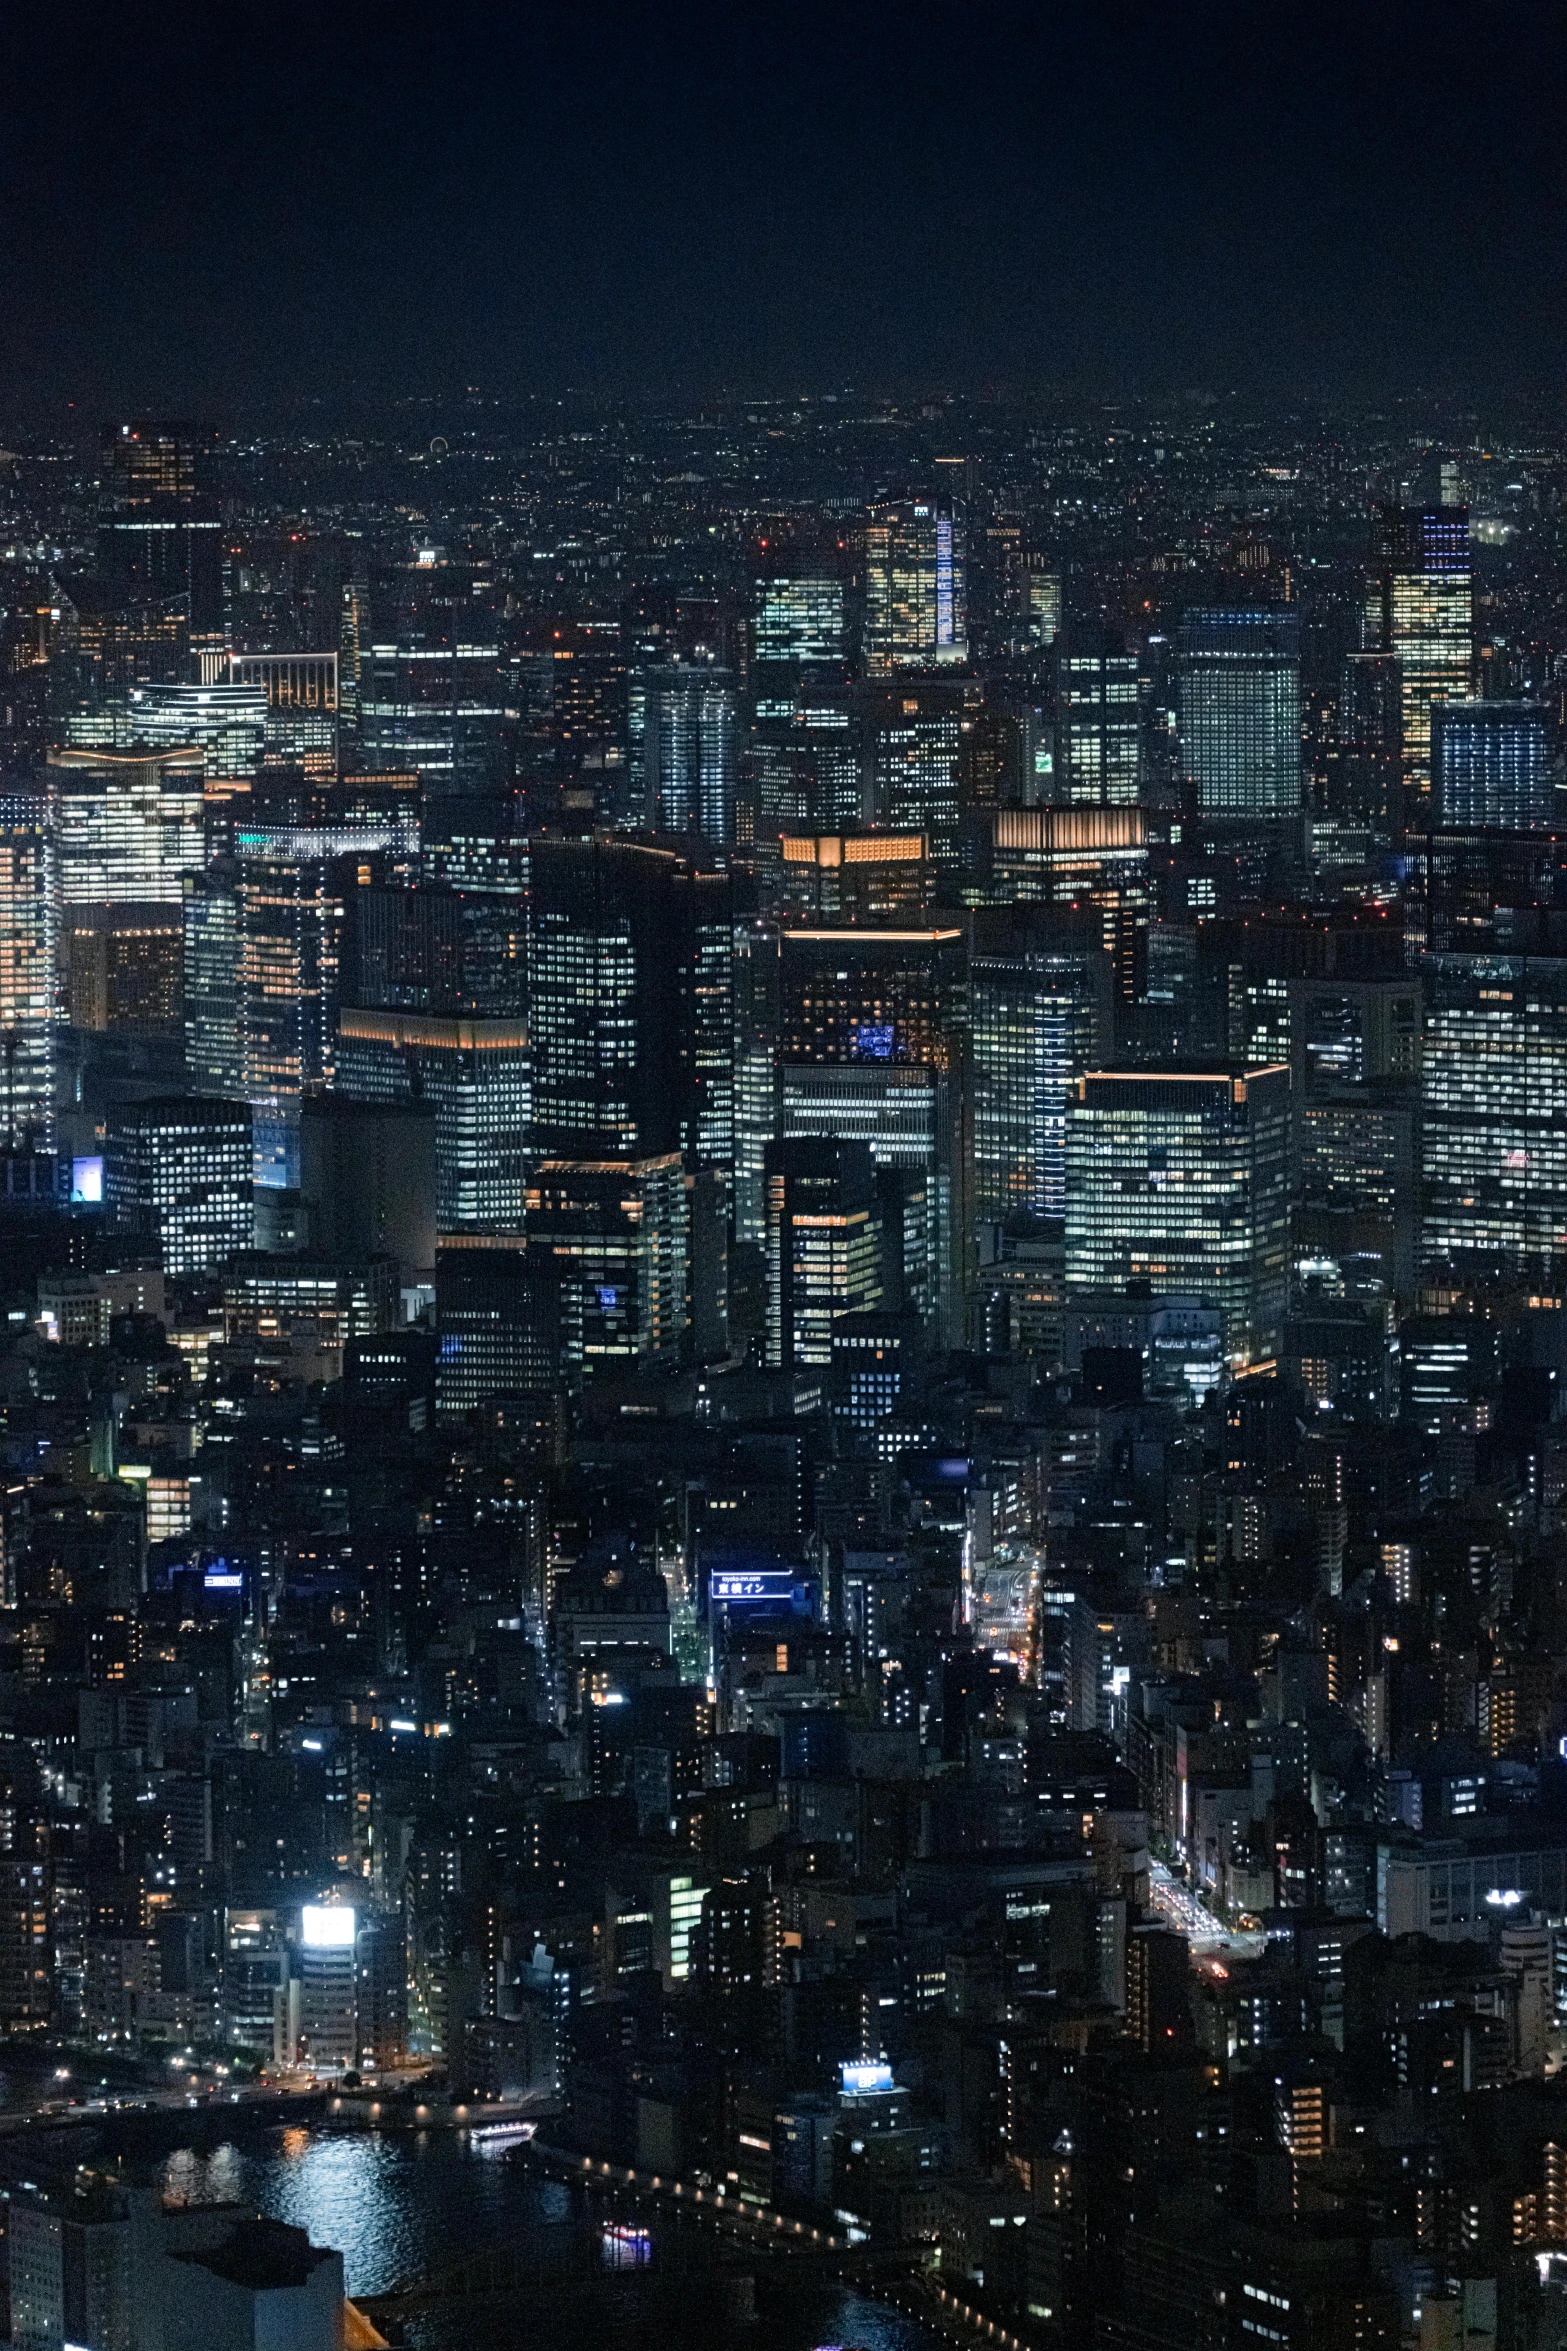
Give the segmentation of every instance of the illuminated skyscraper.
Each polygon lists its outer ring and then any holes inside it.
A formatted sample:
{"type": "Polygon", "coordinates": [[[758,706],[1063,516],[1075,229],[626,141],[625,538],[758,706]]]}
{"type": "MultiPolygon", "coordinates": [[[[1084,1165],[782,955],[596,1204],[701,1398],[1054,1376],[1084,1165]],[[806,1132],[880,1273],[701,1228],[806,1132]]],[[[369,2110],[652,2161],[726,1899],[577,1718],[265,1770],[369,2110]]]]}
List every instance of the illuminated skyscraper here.
{"type": "Polygon", "coordinates": [[[567,1371],[578,1375],[672,1366],[680,1357],[687,1316],[688,1200],[678,1153],[649,1157],[543,1161],[531,1172],[527,1195],[528,1249],[552,1254],[561,1282],[563,1363],[567,1371]]]}
{"type": "Polygon", "coordinates": [[[964,525],[955,510],[934,500],[889,501],[872,508],[866,525],[866,600],[864,666],[868,677],[884,677],[903,669],[966,661],[967,629],[964,525]]]}
{"type": "Polygon", "coordinates": [[[123,1231],[159,1247],[165,1272],[175,1274],[214,1269],[253,1241],[253,1152],[251,1110],[244,1102],[179,1098],[121,1106],[110,1112],[105,1135],[104,1198],[111,1221],[123,1231]]]}
{"type": "Polygon", "coordinates": [[[57,1001],[55,846],[48,795],[0,789],[0,1148],[16,1151],[51,1149],[54,1141],[57,1001]]]}
{"type": "Polygon", "coordinates": [[[1556,821],[1556,790],[1547,713],[1541,706],[1525,702],[1452,700],[1435,704],[1431,716],[1432,819],[1439,826],[1457,828],[1499,827],[1515,831],[1549,827],[1556,821]]]}
{"type": "Polygon", "coordinates": [[[754,581],[751,631],[752,765],[757,823],[764,834],[792,826],[826,829],[858,822],[862,809],[862,781],[858,739],[845,689],[849,674],[845,583],[842,577],[802,555],[760,553],[754,581]]]}
{"type": "Polygon", "coordinates": [[[96,904],[106,900],[181,903],[184,875],[201,871],[205,861],[203,756],[199,748],[125,752],[66,750],[50,754],[49,769],[58,794],[60,895],[63,906],[96,904]]]}
{"type": "Polygon", "coordinates": [[[1183,773],[1199,814],[1211,817],[1252,819],[1289,816],[1300,810],[1302,793],[1298,616],[1278,609],[1203,609],[1187,613],[1179,637],[1180,727],[1183,773]]]}
{"type": "Polygon", "coordinates": [[[1399,665],[1391,654],[1366,650],[1348,655],[1342,671],[1335,752],[1333,812],[1385,835],[1397,828],[1402,818],[1402,704],[1399,665]]]}
{"type": "Polygon", "coordinates": [[[1111,1040],[1111,971],[1090,917],[1061,919],[1041,908],[978,911],[974,914],[969,971],[969,1028],[972,1076],[973,1218],[979,1223],[999,1223],[1017,1207],[1058,1217],[1064,1208],[1066,1108],[1073,1080],[1096,1062],[1111,1040]]]}
{"type": "Polygon", "coordinates": [[[1138,660],[1134,654],[1058,648],[1056,663],[1056,729],[1054,798],[1070,805],[1126,806],[1137,803],[1141,777],[1142,720],[1138,660]]]}
{"type": "Polygon", "coordinates": [[[499,647],[490,636],[469,641],[432,627],[359,648],[358,715],[362,756],[369,769],[417,771],[430,795],[473,796],[495,791],[509,781],[507,744],[510,709],[499,647]]]}
{"type": "Polygon", "coordinates": [[[1426,998],[1421,1137],[1425,1258],[1461,1266],[1475,1258],[1500,1261],[1515,1271],[1541,1272],[1567,1252],[1567,959],[1549,956],[1432,954],[1423,959],[1426,998]]]}
{"type": "Polygon", "coordinates": [[[212,436],[187,423],[135,420],[106,432],[104,451],[110,499],[99,529],[99,563],[112,594],[122,606],[153,604],[176,598],[185,606],[191,653],[221,653],[224,647],[223,526],[218,502],[201,487],[201,457],[212,436]]]}
{"type": "Polygon", "coordinates": [[[829,1366],[834,1318],[880,1305],[882,1297],[882,1231],[872,1157],[864,1143],[820,1137],[778,1140],[768,1147],[766,1168],[768,1298],[767,1359],[772,1367],[829,1366]]]}
{"type": "Polygon", "coordinates": [[[1290,1192],[1290,1073],[1285,1067],[1235,1073],[1090,1072],[1077,1079],[1067,1125],[1065,1220],[1067,1294],[1124,1292],[1130,1282],[1146,1283],[1151,1293],[1196,1297],[1224,1314],[1226,1353],[1239,1366],[1272,1356],[1280,1342],[1287,1299],[1290,1192]]]}
{"type": "Polygon", "coordinates": [[[878,822],[893,829],[924,831],[937,865],[954,864],[969,750],[984,707],[984,688],[970,677],[910,677],[887,686],[870,685],[862,693],[872,806],[878,822]]]}
{"type": "Polygon", "coordinates": [[[735,803],[738,763],[738,705],[733,675],[706,664],[676,664],[646,673],[645,751],[646,819],[649,829],[677,833],[697,832],[714,845],[729,845],[735,838],[735,803]]]}
{"type": "Polygon", "coordinates": [[[184,875],[183,960],[186,1068],[192,1088],[202,1093],[235,1097],[244,1089],[244,1027],[242,1006],[239,872],[231,860],[223,860],[202,873],[184,875]]]}
{"type": "Polygon", "coordinates": [[[1468,698],[1473,654],[1472,568],[1467,507],[1459,506],[1388,506],[1381,513],[1375,556],[1374,599],[1380,649],[1399,660],[1402,714],[1402,747],[1406,777],[1418,793],[1426,790],[1430,775],[1432,705],[1438,701],[1468,698]]]}
{"type": "Polygon", "coordinates": [[[436,1216],[440,1231],[521,1231],[525,1209],[525,1154],[531,1096],[528,1033],[519,1018],[401,1011],[369,1006],[344,1006],[339,1015],[335,1052],[334,1093],[354,1101],[387,1106],[421,1105],[435,1114],[436,1216]]]}

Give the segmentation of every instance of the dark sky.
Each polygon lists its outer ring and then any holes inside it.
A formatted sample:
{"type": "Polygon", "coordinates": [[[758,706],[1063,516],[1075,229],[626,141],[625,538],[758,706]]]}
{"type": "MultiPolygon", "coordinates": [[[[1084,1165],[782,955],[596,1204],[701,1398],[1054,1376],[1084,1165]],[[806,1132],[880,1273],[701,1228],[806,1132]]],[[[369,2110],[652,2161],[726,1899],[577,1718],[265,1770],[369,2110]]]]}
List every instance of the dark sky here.
{"type": "Polygon", "coordinates": [[[384,398],[427,391],[797,389],[848,381],[879,387],[1247,388],[1361,396],[1417,386],[1486,399],[1553,395],[1567,359],[1567,9],[1544,0],[1278,5],[885,7],[736,0],[730,8],[598,4],[384,7],[12,0],[0,46],[0,414],[64,420],[68,400],[101,413],[144,403],[242,415],[297,396],[384,398]]]}

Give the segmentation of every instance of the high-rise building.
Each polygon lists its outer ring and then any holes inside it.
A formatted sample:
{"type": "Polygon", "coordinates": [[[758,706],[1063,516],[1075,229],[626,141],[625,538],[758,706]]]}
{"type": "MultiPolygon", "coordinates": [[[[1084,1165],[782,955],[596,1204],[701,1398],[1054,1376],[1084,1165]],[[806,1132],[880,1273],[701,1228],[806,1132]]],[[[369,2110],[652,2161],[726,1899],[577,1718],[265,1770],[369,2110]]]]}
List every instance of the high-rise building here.
{"type": "Polygon", "coordinates": [[[206,684],[144,684],[131,687],[119,711],[111,712],[117,727],[116,743],[123,748],[143,743],[157,750],[175,751],[194,744],[202,749],[206,776],[231,779],[254,778],[263,763],[269,702],[263,685],[238,680],[206,684]]]}
{"type": "Polygon", "coordinates": [[[1432,816],[1436,825],[1458,828],[1499,827],[1511,830],[1546,828],[1555,823],[1557,798],[1548,716],[1543,707],[1529,702],[1451,700],[1434,703],[1431,714],[1431,756],[1432,816]]]}
{"type": "Polygon", "coordinates": [[[185,874],[201,872],[206,856],[202,751],[195,747],[154,752],[146,749],[129,752],[66,750],[50,754],[49,773],[57,795],[60,900],[63,907],[118,901],[181,903],[185,874]]]}
{"type": "Polygon", "coordinates": [[[1399,828],[1402,817],[1402,705],[1399,665],[1393,654],[1362,650],[1347,655],[1342,672],[1334,754],[1335,789],[1332,796],[1332,812],[1385,836],[1399,828]]]}
{"type": "Polygon", "coordinates": [[[61,945],[66,1017],[74,1028],[97,1033],[175,1036],[183,1028],[183,910],[178,905],[111,903],[95,907],[77,906],[61,922],[61,945]]]}
{"type": "Polygon", "coordinates": [[[384,1255],[396,1258],[406,1281],[428,1276],[435,1263],[437,1228],[437,1122],[431,1106],[361,1104],[334,1093],[305,1104],[300,1120],[300,1188],[311,1247],[328,1258],[349,1260],[384,1255]]]}
{"type": "Polygon", "coordinates": [[[229,676],[234,683],[262,693],[265,701],[262,759],[267,766],[300,767],[307,776],[326,778],[336,773],[338,762],[339,653],[335,650],[321,653],[236,653],[230,657],[229,676]]]}
{"type": "Polygon", "coordinates": [[[901,669],[967,661],[965,530],[961,515],[949,504],[930,499],[888,501],[871,508],[865,530],[866,569],[864,667],[870,678],[886,677],[901,669]]]}
{"type": "Polygon", "coordinates": [[[1567,1254],[1567,1138],[1558,1107],[1567,1096],[1567,959],[1549,956],[1441,954],[1424,957],[1426,1024],[1422,1066],[1421,1148],[1424,1213],[1423,1253],[1429,1262],[1462,1266],[1478,1259],[1533,1273],[1567,1254]]]}
{"type": "Polygon", "coordinates": [[[343,1006],[338,1016],[334,1086],[336,1096],[368,1105],[423,1107],[435,1115],[436,1223],[442,1234],[465,1231],[521,1232],[524,1220],[526,1147],[531,1103],[529,1038],[519,1017],[405,1012],[365,1006],[343,1006]]]}
{"type": "Polygon", "coordinates": [[[562,1360],[570,1376],[672,1367],[679,1359],[686,1329],[688,1280],[688,1198],[678,1153],[588,1160],[546,1159],[531,1171],[527,1197],[528,1248],[551,1253],[561,1281],[562,1360]]]}
{"type": "Polygon", "coordinates": [[[48,795],[4,788],[0,790],[0,1146],[9,1152],[50,1150],[54,1143],[57,1027],[60,1011],[57,993],[57,907],[55,841],[48,795]]]}
{"type": "Polygon", "coordinates": [[[533,925],[530,987],[535,1148],[544,1156],[652,1156],[672,1149],[727,1165],[733,1151],[733,895],[729,878],[668,852],[629,843],[540,840],[532,847],[533,925]]]}
{"type": "Polygon", "coordinates": [[[859,739],[847,695],[849,642],[846,583],[837,571],[804,555],[760,549],[753,579],[750,661],[751,721],[750,761],[756,824],[764,835],[785,827],[826,828],[858,823],[863,795],[859,739]]]}
{"type": "Polygon", "coordinates": [[[104,452],[108,501],[99,526],[99,569],[121,606],[155,604],[176,598],[185,610],[191,652],[223,652],[226,632],[223,583],[223,524],[218,502],[201,485],[202,460],[212,434],[187,423],[137,419],[105,431],[104,452]]]}
{"type": "Polygon", "coordinates": [[[1093,909],[1114,974],[1117,994],[1129,1003],[1141,996],[1146,969],[1150,896],[1148,822],[1143,809],[1002,808],[974,810],[965,820],[962,839],[963,899],[970,906],[1030,903],[1093,909]]]}
{"type": "Polygon", "coordinates": [[[1198,812],[1208,817],[1253,819],[1289,816],[1299,811],[1302,797],[1299,632],[1298,616],[1282,609],[1198,609],[1188,612],[1181,626],[1178,655],[1182,767],[1187,786],[1198,812]]]}
{"type": "Polygon", "coordinates": [[[247,1103],[204,1098],[157,1100],[118,1106],[107,1115],[102,1192],[111,1221],[123,1231],[159,1248],[165,1273],[180,1274],[214,1269],[251,1244],[253,1233],[253,1144],[251,1111],[247,1103]]]}
{"type": "Polygon", "coordinates": [[[878,822],[895,830],[921,830],[929,837],[933,859],[939,864],[954,863],[972,739],[985,708],[983,685],[969,677],[909,677],[891,686],[868,685],[860,696],[872,809],[878,822]]]}
{"type": "Polygon", "coordinates": [[[739,740],[738,703],[733,674],[710,665],[693,663],[668,666],[647,671],[644,750],[647,826],[655,832],[698,833],[716,846],[734,842],[739,740]]]}
{"type": "Polygon", "coordinates": [[[1098,1062],[1111,1041],[1112,977],[1092,916],[1063,918],[1050,909],[978,909],[971,919],[969,982],[973,1176],[972,1213],[977,1223],[999,1223],[1018,1207],[1057,1217],[1064,1211],[1066,1108],[1073,1080],[1098,1062]]]}
{"type": "Polygon", "coordinates": [[[1070,805],[1127,806],[1138,803],[1142,774],[1142,705],[1139,663],[1136,654],[1056,646],[1056,732],[1053,771],[1055,800],[1070,805]]]}
{"type": "Polygon", "coordinates": [[[462,1416],[495,1396],[555,1388],[563,1377],[562,1280],[552,1253],[546,1247],[443,1245],[436,1258],[436,1316],[439,1339],[437,1406],[443,1416],[462,1416]]]}
{"type": "Polygon", "coordinates": [[[1224,1315],[1226,1352],[1233,1365],[1245,1365],[1273,1356],[1280,1342],[1287,1299],[1290,1192],[1290,1073],[1286,1066],[1234,1072],[1089,1072],[1078,1078],[1068,1117],[1065,1200],[1066,1282],[1069,1300],[1073,1293],[1124,1292],[1132,1282],[1215,1305],[1224,1315]]]}
{"type": "Polygon", "coordinates": [[[881,930],[793,928],[780,936],[779,1061],[913,1063],[936,1068],[956,1068],[960,1055],[959,1037],[964,1016],[967,948],[961,927],[881,930]]]}
{"type": "Polygon", "coordinates": [[[1418,795],[1430,784],[1431,710],[1436,702],[1468,698],[1473,657],[1472,565],[1468,510],[1465,506],[1386,506],[1380,513],[1372,594],[1379,649],[1399,661],[1402,752],[1406,779],[1418,795]]]}
{"type": "Polygon", "coordinates": [[[186,1061],[189,1082],[200,1092],[227,1096],[243,1093],[245,1077],[239,870],[230,859],[183,877],[183,991],[186,1061]]]}
{"type": "Polygon", "coordinates": [[[428,628],[361,648],[358,687],[358,730],[362,756],[368,769],[417,771],[431,797],[485,795],[509,782],[508,740],[512,714],[500,648],[490,635],[468,641],[448,629],[428,628]]]}
{"type": "Polygon", "coordinates": [[[965,1105],[955,1076],[940,1068],[866,1061],[781,1064],[777,1079],[777,1128],[782,1139],[833,1138],[866,1146],[877,1172],[884,1247],[882,1274],[884,1303],[919,1317],[939,1344],[961,1344],[970,1225],[965,1105]]]}
{"type": "Polygon", "coordinates": [[[924,920],[933,881],[924,833],[807,834],[785,831],[781,836],[782,864],[778,887],[783,913],[804,923],[829,926],[850,923],[886,928],[924,920]]]}
{"type": "Polygon", "coordinates": [[[773,1142],[766,1156],[767,1265],[768,1269],[767,1359],[773,1367],[830,1366],[834,1318],[876,1307],[882,1302],[882,1228],[872,1154],[862,1141],[797,1136],[773,1142]]]}

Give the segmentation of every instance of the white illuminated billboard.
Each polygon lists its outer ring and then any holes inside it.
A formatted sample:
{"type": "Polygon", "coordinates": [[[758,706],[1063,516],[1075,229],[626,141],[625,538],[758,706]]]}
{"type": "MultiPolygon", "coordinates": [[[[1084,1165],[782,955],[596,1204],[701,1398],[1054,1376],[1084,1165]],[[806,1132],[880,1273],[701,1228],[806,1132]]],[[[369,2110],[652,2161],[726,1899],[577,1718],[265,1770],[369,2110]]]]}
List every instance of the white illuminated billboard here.
{"type": "Polygon", "coordinates": [[[352,1947],[356,1937],[356,1910],[350,1905],[305,1905],[301,1915],[301,1941],[306,1948],[337,1949],[352,1947]]]}

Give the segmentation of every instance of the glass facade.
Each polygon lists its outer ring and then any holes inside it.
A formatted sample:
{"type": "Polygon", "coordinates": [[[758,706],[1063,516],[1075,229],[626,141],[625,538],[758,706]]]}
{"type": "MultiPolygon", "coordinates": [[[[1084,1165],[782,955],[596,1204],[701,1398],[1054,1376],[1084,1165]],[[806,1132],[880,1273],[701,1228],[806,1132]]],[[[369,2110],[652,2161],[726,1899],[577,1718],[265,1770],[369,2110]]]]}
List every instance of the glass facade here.
{"type": "Polygon", "coordinates": [[[1468,698],[1473,655],[1472,562],[1467,508],[1460,506],[1384,508],[1379,529],[1376,621],[1381,648],[1399,662],[1402,748],[1406,775],[1420,789],[1430,778],[1432,708],[1436,702],[1468,698]]]}
{"type": "Polygon", "coordinates": [[[1461,1263],[1472,1255],[1504,1260],[1518,1270],[1567,1253],[1567,958],[1440,955],[1425,958],[1426,1026],[1422,1072],[1422,1160],[1425,1256],[1432,1261],[1461,1263]]]}
{"type": "Polygon", "coordinates": [[[1431,716],[1431,761],[1433,816],[1437,823],[1455,828],[1502,827],[1513,831],[1549,827],[1555,820],[1557,792],[1552,767],[1549,719],[1545,710],[1529,702],[1451,700],[1435,704],[1431,716]]]}
{"type": "Polygon", "coordinates": [[[1180,736],[1184,778],[1200,812],[1216,817],[1263,818],[1293,814],[1302,806],[1299,634],[1296,615],[1275,610],[1198,609],[1186,615],[1179,637],[1180,736]]]}
{"type": "Polygon", "coordinates": [[[1290,1196],[1290,1076],[1279,1067],[1236,1074],[1088,1073],[1078,1079],[1068,1118],[1065,1201],[1066,1293],[1124,1291],[1131,1282],[1146,1283],[1152,1295],[1189,1295],[1218,1308],[1224,1316],[1226,1352],[1234,1365],[1269,1359],[1280,1343],[1286,1299],[1290,1196]]]}
{"type": "Polygon", "coordinates": [[[966,543],[960,516],[930,500],[889,501],[873,507],[866,525],[866,602],[864,668],[869,677],[886,676],[900,670],[967,660],[966,543]]]}

